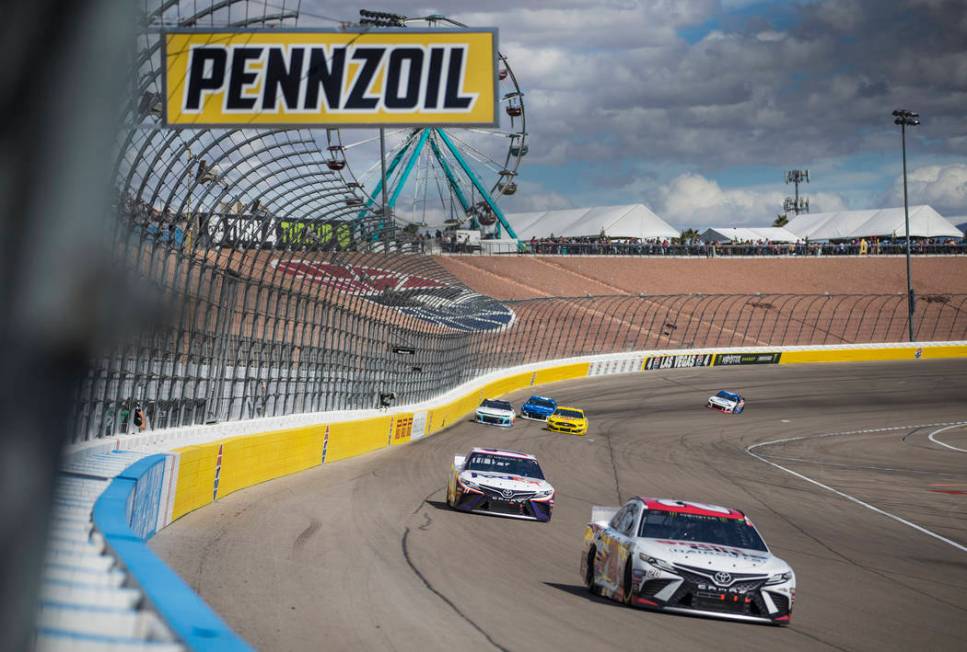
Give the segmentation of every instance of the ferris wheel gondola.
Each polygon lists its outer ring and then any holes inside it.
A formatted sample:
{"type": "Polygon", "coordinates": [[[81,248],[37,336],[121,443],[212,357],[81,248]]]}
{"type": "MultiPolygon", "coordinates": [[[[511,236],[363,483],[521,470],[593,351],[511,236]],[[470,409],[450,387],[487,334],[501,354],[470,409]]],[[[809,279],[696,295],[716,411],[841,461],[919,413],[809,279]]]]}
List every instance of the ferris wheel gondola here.
{"type": "MultiPolygon", "coordinates": [[[[524,94],[506,56],[498,52],[497,74],[500,105],[500,126],[492,129],[475,128],[447,129],[433,127],[385,130],[386,212],[399,222],[420,226],[467,227],[481,230],[485,237],[517,237],[499,203],[518,192],[518,169],[528,151],[524,94]]],[[[362,198],[357,220],[388,227],[382,217],[383,187],[378,145],[379,136],[362,129],[327,129],[329,169],[342,176],[347,188],[362,198]]],[[[422,18],[399,18],[402,25],[422,24],[431,28],[441,24],[464,28],[468,26],[449,18],[435,15],[422,18]]]]}

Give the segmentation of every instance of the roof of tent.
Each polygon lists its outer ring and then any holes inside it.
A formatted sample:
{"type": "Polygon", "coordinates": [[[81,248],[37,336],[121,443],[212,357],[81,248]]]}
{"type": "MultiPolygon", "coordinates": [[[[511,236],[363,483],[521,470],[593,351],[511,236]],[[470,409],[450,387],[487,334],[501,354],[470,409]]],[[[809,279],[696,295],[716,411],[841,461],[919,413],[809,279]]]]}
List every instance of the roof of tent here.
{"type": "MultiPolygon", "coordinates": [[[[793,218],[785,227],[800,237],[816,240],[854,239],[864,237],[880,237],[903,236],[905,232],[905,220],[903,207],[872,210],[863,210],[808,214],[802,214],[793,218]]],[[[910,206],[910,235],[916,237],[959,237],[961,234],[957,228],[928,205],[910,206]]]]}
{"type": "Polygon", "coordinates": [[[751,227],[745,228],[723,227],[711,227],[701,234],[701,239],[707,242],[715,241],[719,242],[754,241],[767,240],[771,242],[794,242],[800,239],[796,234],[782,227],[751,227]]]}
{"type": "Polygon", "coordinates": [[[598,237],[602,233],[611,238],[664,238],[679,237],[679,232],[642,204],[569,209],[539,212],[507,214],[507,218],[520,239],[558,237],[598,237]]]}

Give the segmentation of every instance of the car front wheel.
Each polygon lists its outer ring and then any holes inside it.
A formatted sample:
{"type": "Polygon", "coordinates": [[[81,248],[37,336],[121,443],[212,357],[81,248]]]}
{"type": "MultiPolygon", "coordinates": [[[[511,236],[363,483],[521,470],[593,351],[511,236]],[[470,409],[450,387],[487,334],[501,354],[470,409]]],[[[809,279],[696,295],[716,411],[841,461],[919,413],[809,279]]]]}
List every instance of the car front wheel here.
{"type": "Polygon", "coordinates": [[[632,601],[633,584],[632,581],[632,562],[630,558],[626,564],[623,580],[623,601],[625,605],[632,606],[632,601]]]}

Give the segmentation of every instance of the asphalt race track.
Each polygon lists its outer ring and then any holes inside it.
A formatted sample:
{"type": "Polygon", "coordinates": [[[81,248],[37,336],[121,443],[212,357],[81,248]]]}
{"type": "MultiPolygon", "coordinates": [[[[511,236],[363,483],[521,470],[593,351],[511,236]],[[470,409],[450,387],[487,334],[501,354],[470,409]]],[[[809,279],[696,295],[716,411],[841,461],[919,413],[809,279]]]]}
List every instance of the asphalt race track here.
{"type": "Polygon", "coordinates": [[[157,535],[151,546],[241,634],[261,650],[493,650],[716,649],[966,650],[967,638],[967,429],[942,425],[967,420],[967,361],[673,370],[569,382],[547,387],[544,392],[588,411],[592,429],[585,438],[548,433],[538,423],[523,421],[508,430],[465,423],[429,439],[313,470],[241,491],[185,517],[157,535]],[[782,628],[641,611],[589,595],[577,574],[583,531],[593,505],[616,505],[636,494],[723,504],[745,510],[776,554],[790,562],[798,576],[798,596],[790,627],[782,628]],[[453,512],[445,506],[445,485],[451,457],[477,445],[508,447],[535,453],[558,492],[553,521],[546,524],[453,512]],[[745,415],[731,416],[703,408],[707,396],[721,388],[737,389],[749,400],[745,415]],[[786,438],[795,439],[752,449],[749,445],[786,438]]]}

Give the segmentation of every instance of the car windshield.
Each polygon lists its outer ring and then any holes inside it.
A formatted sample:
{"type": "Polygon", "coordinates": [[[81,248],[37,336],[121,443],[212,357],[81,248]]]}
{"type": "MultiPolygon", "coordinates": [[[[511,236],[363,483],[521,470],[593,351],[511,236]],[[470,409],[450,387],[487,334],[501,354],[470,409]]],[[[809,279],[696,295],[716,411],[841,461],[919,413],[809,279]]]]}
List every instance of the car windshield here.
{"type": "Polygon", "coordinates": [[[505,410],[513,410],[511,405],[508,401],[498,400],[486,399],[482,402],[481,407],[491,408],[505,410]]]}
{"type": "Polygon", "coordinates": [[[648,510],[642,521],[639,532],[641,537],[715,544],[767,552],[767,547],[753,526],[743,519],[738,519],[689,514],[656,510],[648,510]]]}
{"type": "Polygon", "coordinates": [[[727,400],[736,401],[739,399],[738,395],[727,391],[722,391],[718,392],[716,396],[727,400]]]}
{"type": "Polygon", "coordinates": [[[538,397],[534,396],[529,399],[529,403],[533,405],[550,408],[555,408],[555,403],[546,398],[538,397]]]}
{"type": "Polygon", "coordinates": [[[498,472],[539,479],[544,479],[540,466],[536,460],[524,458],[513,457],[496,454],[482,453],[473,453],[468,459],[465,465],[464,470],[494,472],[498,472]]]}
{"type": "Polygon", "coordinates": [[[578,419],[583,418],[583,414],[577,410],[559,409],[555,412],[555,416],[578,419]]]}

